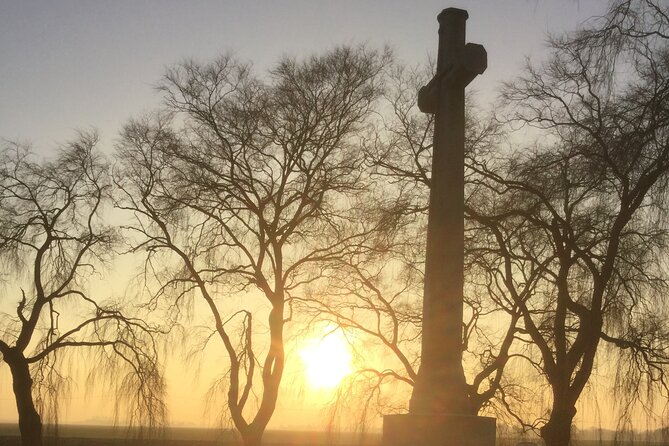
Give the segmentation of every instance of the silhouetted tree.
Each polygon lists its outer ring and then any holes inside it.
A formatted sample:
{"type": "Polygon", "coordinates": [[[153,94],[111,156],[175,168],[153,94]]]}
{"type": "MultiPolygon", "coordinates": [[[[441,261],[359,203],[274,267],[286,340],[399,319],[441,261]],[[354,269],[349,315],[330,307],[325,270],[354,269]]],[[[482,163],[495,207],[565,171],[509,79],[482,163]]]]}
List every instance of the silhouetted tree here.
{"type": "Polygon", "coordinates": [[[284,323],[292,317],[292,300],[308,284],[321,279],[320,269],[356,249],[369,231],[355,221],[355,202],[364,185],[360,176],[361,156],[356,143],[381,89],[380,74],[389,61],[389,54],[361,48],[339,48],[303,61],[283,59],[270,73],[265,81],[253,75],[250,67],[225,56],[203,66],[189,61],[168,71],[159,88],[165,95],[165,110],[154,117],[129,123],[124,131],[118,152],[122,168],[117,182],[125,194],[118,205],[135,213],[136,221],[129,227],[138,234],[136,249],[147,251],[146,275],[162,284],[153,297],[156,304],[164,300],[178,312],[183,310],[189,297],[201,299],[211,316],[211,336],[221,339],[229,360],[227,378],[227,408],[246,445],[258,445],[276,405],[285,362],[284,323]],[[267,337],[258,342],[258,328],[253,326],[254,316],[265,314],[267,309],[267,337]],[[178,265],[167,275],[158,262],[178,265]],[[234,310],[242,295],[239,313],[234,310]]]}
{"type": "Polygon", "coordinates": [[[539,67],[528,65],[526,75],[505,87],[504,94],[510,108],[510,122],[536,129],[536,145],[501,156],[493,166],[483,163],[473,167],[481,189],[468,211],[486,230],[487,244],[497,247],[490,252],[489,276],[511,290],[530,286],[531,293],[511,293],[522,319],[520,342],[526,342],[525,358],[545,377],[550,389],[551,402],[546,419],[539,418],[540,433],[548,446],[568,445],[577,403],[599,361],[612,358],[602,344],[615,346],[632,360],[628,379],[659,383],[658,389],[666,389],[667,339],[666,316],[659,308],[666,286],[660,258],[666,247],[666,192],[669,164],[669,61],[667,4],[648,1],[620,1],[611,6],[609,14],[580,31],[551,41],[552,56],[539,67]]]}
{"type": "Polygon", "coordinates": [[[28,149],[18,144],[7,144],[0,154],[0,255],[5,266],[3,301],[9,304],[15,298],[12,312],[6,306],[1,315],[0,351],[3,363],[9,367],[17,406],[22,444],[26,446],[42,446],[42,415],[57,422],[58,407],[68,384],[68,377],[62,374],[61,366],[66,364],[71,350],[85,350],[93,364],[92,371],[116,392],[117,404],[127,408],[131,423],[154,425],[162,421],[164,414],[162,399],[164,384],[159,368],[154,337],[156,330],[142,320],[126,316],[117,303],[103,303],[98,295],[88,290],[85,283],[110,257],[117,240],[116,231],[102,221],[101,212],[110,187],[106,164],[94,149],[98,138],[93,134],[80,134],[77,139],[63,147],[53,161],[38,162],[28,149]]]}
{"type": "MultiPolygon", "coordinates": [[[[312,315],[314,321],[326,319],[357,335],[351,348],[360,348],[361,365],[339,391],[336,410],[350,411],[354,400],[363,398],[362,410],[366,415],[405,411],[406,393],[398,392],[397,385],[413,386],[420,360],[421,304],[428,201],[430,181],[433,117],[419,111],[416,104],[417,92],[431,71],[396,66],[388,77],[385,99],[375,131],[366,141],[364,148],[366,163],[378,190],[377,196],[365,200],[370,209],[366,214],[381,221],[376,226],[383,231],[383,243],[370,245],[378,248],[341,258],[339,267],[331,271],[328,284],[314,293],[313,297],[301,303],[307,307],[301,312],[312,315]],[[378,359],[369,353],[378,349],[378,359]]],[[[489,267],[477,239],[480,228],[476,221],[468,220],[466,246],[466,284],[465,295],[466,319],[463,323],[463,349],[467,363],[468,384],[472,414],[485,410],[504,415],[509,398],[515,398],[514,384],[509,380],[503,381],[503,370],[513,354],[511,349],[520,314],[513,301],[492,283],[481,280],[482,271],[489,267]]],[[[467,115],[466,147],[468,164],[488,157],[502,136],[499,123],[478,118],[470,110],[467,115]]],[[[467,186],[467,196],[477,193],[477,185],[470,182],[467,186]]]]}
{"type": "MultiPolygon", "coordinates": [[[[504,89],[511,116],[508,124],[521,123],[532,129],[517,139],[540,135],[532,148],[508,150],[489,136],[497,134],[496,125],[477,127],[470,116],[468,136],[466,210],[467,289],[465,294],[471,319],[464,324],[465,346],[481,367],[471,381],[470,396],[476,409],[496,392],[497,402],[526,427],[537,428],[548,445],[568,445],[577,401],[588,383],[598,360],[607,362],[616,357],[624,366],[617,375],[617,388],[626,392],[622,410],[628,414],[634,400],[642,398],[641,385],[666,394],[667,338],[667,316],[660,303],[667,284],[661,262],[666,242],[666,185],[669,166],[668,97],[669,52],[666,44],[667,6],[651,1],[626,1],[613,4],[609,14],[591,27],[552,42],[552,57],[538,69],[530,65],[525,76],[504,89]],[[507,362],[524,360],[548,382],[551,403],[547,413],[531,421],[511,399],[518,388],[504,373],[507,362]],[[506,315],[492,338],[481,317],[506,315]],[[484,340],[478,351],[471,343],[473,333],[484,340]]],[[[372,377],[369,404],[387,404],[381,397],[381,383],[392,379],[411,384],[417,352],[400,346],[419,333],[418,311],[399,296],[413,287],[403,280],[385,289],[383,267],[373,259],[354,258],[348,261],[348,290],[325,304],[314,299],[313,307],[340,324],[380,340],[399,360],[397,367],[361,370],[359,374],[372,377]]],[[[373,139],[373,163],[389,180],[387,197],[401,197],[388,206],[398,225],[420,240],[420,224],[412,227],[402,216],[420,217],[426,204],[422,189],[429,186],[429,122],[410,113],[414,89],[402,82],[404,92],[391,100],[398,125],[383,129],[390,133],[373,139]]],[[[420,255],[403,253],[393,261],[417,260],[406,264],[420,282],[420,255]]],[[[405,244],[400,236],[389,248],[397,254],[405,244]]],[[[393,263],[385,251],[377,257],[393,263]]]]}

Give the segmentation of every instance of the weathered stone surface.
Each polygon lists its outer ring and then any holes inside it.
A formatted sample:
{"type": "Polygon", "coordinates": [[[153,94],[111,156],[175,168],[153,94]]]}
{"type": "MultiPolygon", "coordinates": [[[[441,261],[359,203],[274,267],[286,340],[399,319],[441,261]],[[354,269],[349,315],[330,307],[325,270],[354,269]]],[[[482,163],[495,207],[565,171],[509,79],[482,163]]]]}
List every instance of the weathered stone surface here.
{"type": "Polygon", "coordinates": [[[496,423],[494,418],[465,415],[454,415],[438,414],[422,415],[407,414],[384,416],[383,433],[383,446],[495,446],[496,423]]]}

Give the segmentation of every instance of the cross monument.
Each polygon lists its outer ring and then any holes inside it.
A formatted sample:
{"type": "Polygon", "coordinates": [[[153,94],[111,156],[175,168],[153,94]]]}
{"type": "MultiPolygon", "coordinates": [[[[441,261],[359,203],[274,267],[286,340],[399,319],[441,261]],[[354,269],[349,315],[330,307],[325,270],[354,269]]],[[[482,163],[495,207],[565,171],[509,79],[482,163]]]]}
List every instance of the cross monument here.
{"type": "Polygon", "coordinates": [[[418,106],[422,112],[434,114],[435,118],[424,285],[421,362],[410,403],[409,414],[384,416],[383,446],[437,445],[442,446],[495,446],[495,419],[472,415],[462,363],[463,325],[464,243],[464,164],[465,86],[487,69],[487,54],[483,46],[465,42],[465,25],[469,14],[464,10],[449,7],[439,14],[439,44],[436,73],[433,79],[419,91],[418,106]]]}

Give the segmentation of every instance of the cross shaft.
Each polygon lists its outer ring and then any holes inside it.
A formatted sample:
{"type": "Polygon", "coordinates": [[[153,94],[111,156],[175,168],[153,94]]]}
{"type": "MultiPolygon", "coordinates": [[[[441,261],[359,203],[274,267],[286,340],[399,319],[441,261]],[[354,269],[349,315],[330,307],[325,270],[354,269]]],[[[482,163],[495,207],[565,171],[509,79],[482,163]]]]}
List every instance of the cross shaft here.
{"type": "Polygon", "coordinates": [[[436,76],[419,93],[418,104],[421,111],[435,114],[435,122],[424,285],[422,358],[410,405],[410,413],[441,414],[466,414],[470,412],[468,393],[462,365],[464,258],[464,165],[465,87],[487,68],[487,57],[485,49],[481,45],[465,43],[465,25],[468,15],[466,11],[449,7],[439,14],[439,45],[436,76]]]}

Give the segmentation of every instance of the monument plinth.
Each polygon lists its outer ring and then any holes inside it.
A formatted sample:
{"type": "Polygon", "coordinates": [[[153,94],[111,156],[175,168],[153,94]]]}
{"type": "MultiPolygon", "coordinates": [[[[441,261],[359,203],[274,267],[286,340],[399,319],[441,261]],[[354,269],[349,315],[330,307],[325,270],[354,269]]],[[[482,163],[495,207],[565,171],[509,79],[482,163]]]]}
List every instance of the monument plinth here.
{"type": "Polygon", "coordinates": [[[487,68],[487,53],[481,45],[465,43],[465,27],[468,13],[462,9],[448,8],[439,14],[439,45],[436,76],[418,93],[418,105],[422,112],[435,114],[435,122],[424,285],[422,347],[421,364],[411,397],[409,414],[384,416],[383,446],[435,445],[480,446],[495,446],[495,419],[472,415],[462,362],[464,259],[464,181],[465,87],[487,68]]]}

